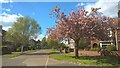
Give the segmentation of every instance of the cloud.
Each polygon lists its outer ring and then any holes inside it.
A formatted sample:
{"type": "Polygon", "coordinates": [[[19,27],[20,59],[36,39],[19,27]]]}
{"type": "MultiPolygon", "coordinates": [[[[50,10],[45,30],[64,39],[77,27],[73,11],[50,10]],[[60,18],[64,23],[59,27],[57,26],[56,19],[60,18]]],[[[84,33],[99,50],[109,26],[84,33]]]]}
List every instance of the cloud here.
{"type": "Polygon", "coordinates": [[[23,15],[19,14],[7,14],[6,12],[2,12],[4,13],[0,14],[0,22],[2,22],[2,25],[4,29],[8,30],[8,26],[9,27],[18,19],[16,18],[23,17],[23,15]]]}
{"type": "Polygon", "coordinates": [[[4,10],[10,12],[12,10],[10,9],[2,8],[2,12],[4,10]]]}
{"type": "Polygon", "coordinates": [[[84,3],[80,2],[82,3],[78,3],[76,6],[76,7],[80,6],[84,6],[86,4],[84,3]]]}
{"type": "Polygon", "coordinates": [[[8,31],[9,28],[11,28],[11,26],[5,26],[1,28],[4,29],[2,30],[8,31]]]}
{"type": "Polygon", "coordinates": [[[36,40],[35,38],[36,41],[39,40],[41,41],[45,36],[46,35],[41,34],[39,35],[38,36],[36,40]]]}
{"type": "Polygon", "coordinates": [[[10,3],[8,2],[12,3],[14,1],[12,0],[0,0],[0,3],[10,3]]]}
{"type": "Polygon", "coordinates": [[[117,17],[118,9],[118,4],[119,0],[109,1],[111,0],[100,0],[96,2],[97,3],[86,5],[85,8],[88,12],[89,11],[91,10],[91,7],[95,7],[96,8],[100,7],[102,9],[98,10],[103,13],[103,15],[109,16],[112,17],[117,17]]]}
{"type": "Polygon", "coordinates": [[[18,19],[16,18],[23,17],[21,14],[16,14],[18,15],[14,14],[8,14],[4,12],[4,14],[3,12],[0,16],[0,22],[3,22],[3,25],[5,23],[9,23],[14,22],[18,19]]]}

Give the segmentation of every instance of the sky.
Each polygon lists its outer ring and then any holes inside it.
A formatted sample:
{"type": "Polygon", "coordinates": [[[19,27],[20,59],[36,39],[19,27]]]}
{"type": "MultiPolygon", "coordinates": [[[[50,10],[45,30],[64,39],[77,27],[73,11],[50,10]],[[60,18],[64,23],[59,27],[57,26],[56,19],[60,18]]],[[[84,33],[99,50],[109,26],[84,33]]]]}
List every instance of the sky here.
{"type": "Polygon", "coordinates": [[[55,18],[50,18],[50,15],[49,14],[55,6],[60,5],[61,9],[61,11],[64,11],[67,15],[71,10],[72,9],[76,10],[78,5],[84,6],[85,9],[89,11],[90,11],[91,7],[99,7],[103,8],[99,11],[102,12],[103,12],[104,15],[111,17],[117,17],[118,6],[118,2],[116,2],[120,0],[117,0],[113,2],[104,2],[101,0],[100,0],[93,2],[14,2],[10,0],[12,2],[7,2],[3,0],[0,0],[0,10],[3,10],[1,11],[0,12],[0,22],[2,22],[3,29],[7,31],[13,24],[17,19],[17,18],[21,17],[30,16],[30,17],[35,19],[42,29],[42,34],[39,34],[38,38],[36,39],[39,40],[37,39],[41,40],[46,34],[47,28],[51,27],[55,27],[55,18]]]}

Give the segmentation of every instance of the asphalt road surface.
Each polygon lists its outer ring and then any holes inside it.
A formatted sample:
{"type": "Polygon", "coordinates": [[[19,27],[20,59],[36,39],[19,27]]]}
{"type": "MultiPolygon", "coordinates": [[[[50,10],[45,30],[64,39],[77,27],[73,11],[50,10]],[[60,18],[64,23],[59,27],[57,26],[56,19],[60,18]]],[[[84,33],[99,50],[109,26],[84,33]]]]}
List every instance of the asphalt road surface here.
{"type": "Polygon", "coordinates": [[[39,50],[39,51],[27,54],[12,58],[2,58],[2,66],[45,66],[43,67],[47,68],[47,66],[78,66],[81,64],[75,64],[71,62],[61,61],[56,60],[52,59],[49,58],[50,54],[49,55],[50,51],[51,50],[39,50]]]}

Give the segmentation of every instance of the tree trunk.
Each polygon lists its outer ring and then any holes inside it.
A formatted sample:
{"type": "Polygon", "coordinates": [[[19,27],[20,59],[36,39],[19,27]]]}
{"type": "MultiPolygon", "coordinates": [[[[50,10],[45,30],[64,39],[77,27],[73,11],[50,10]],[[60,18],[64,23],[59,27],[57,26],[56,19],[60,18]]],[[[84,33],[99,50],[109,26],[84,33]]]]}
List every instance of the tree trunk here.
{"type": "Polygon", "coordinates": [[[77,39],[76,41],[75,39],[75,44],[74,53],[76,58],[80,57],[79,56],[78,49],[78,45],[79,39],[77,39]]]}
{"type": "Polygon", "coordinates": [[[75,52],[75,57],[78,58],[79,56],[78,51],[78,47],[79,46],[75,45],[74,54],[75,52]]]}
{"type": "Polygon", "coordinates": [[[23,52],[23,50],[24,46],[22,44],[21,49],[22,54],[23,52]]]}

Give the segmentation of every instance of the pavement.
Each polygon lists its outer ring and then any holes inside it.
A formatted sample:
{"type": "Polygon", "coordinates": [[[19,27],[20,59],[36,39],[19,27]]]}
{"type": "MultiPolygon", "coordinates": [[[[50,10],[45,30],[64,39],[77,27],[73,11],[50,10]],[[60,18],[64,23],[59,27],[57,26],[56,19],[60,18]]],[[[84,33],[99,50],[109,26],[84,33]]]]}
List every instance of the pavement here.
{"type": "Polygon", "coordinates": [[[44,66],[46,68],[48,66],[78,66],[81,64],[76,64],[71,62],[63,61],[56,60],[49,58],[50,54],[50,50],[39,50],[39,51],[31,53],[30,53],[16,57],[12,58],[2,58],[2,66],[44,66]]]}

